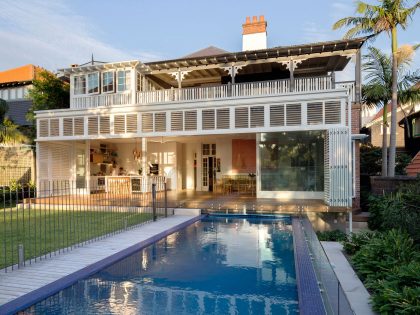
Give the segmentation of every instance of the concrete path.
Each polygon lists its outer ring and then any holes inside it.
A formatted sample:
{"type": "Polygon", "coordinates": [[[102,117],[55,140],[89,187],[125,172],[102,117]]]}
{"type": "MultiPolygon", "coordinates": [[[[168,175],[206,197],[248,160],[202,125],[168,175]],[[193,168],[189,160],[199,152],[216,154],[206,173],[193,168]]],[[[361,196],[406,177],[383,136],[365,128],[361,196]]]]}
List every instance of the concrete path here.
{"type": "Polygon", "coordinates": [[[343,253],[341,244],[337,242],[321,242],[329,261],[333,268],[335,273],[352,308],[356,315],[365,315],[376,314],[372,310],[369,300],[370,295],[354,271],[347,259],[343,253]]]}
{"type": "Polygon", "coordinates": [[[67,277],[67,283],[75,282],[74,280],[76,276],[81,275],[80,271],[84,269],[84,274],[93,273],[98,267],[101,264],[105,266],[104,260],[108,259],[108,266],[111,256],[114,260],[123,258],[122,254],[128,255],[137,247],[157,238],[182,226],[199,218],[200,211],[195,209],[175,209],[175,215],[158,221],[146,224],[134,229],[102,239],[45,260],[37,262],[23,268],[6,273],[0,273],[0,313],[9,312],[11,308],[7,308],[5,304],[11,302],[16,303],[18,298],[23,299],[22,297],[28,294],[43,290],[46,285],[57,288],[57,283],[62,282],[67,277]]]}

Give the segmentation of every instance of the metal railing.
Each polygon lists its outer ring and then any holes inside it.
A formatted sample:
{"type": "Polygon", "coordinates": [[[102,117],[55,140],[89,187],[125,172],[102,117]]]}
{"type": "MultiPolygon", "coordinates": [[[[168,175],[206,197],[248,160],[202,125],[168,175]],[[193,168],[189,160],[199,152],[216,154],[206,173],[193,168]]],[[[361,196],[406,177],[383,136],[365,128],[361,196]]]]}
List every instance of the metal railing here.
{"type": "Polygon", "coordinates": [[[0,188],[0,237],[1,241],[0,260],[0,268],[6,272],[38,261],[43,260],[103,238],[173,214],[173,209],[168,209],[167,202],[166,183],[162,191],[157,191],[156,184],[152,184],[150,191],[141,193],[133,193],[125,185],[111,191],[104,191],[88,194],[82,183],[75,181],[50,181],[36,188],[28,187],[18,187],[11,189],[7,187],[0,188]]]}
{"type": "Polygon", "coordinates": [[[315,271],[320,287],[325,306],[328,314],[347,315],[351,315],[355,314],[351,307],[342,287],[325,253],[323,248],[316,235],[309,220],[306,216],[301,216],[301,223],[303,228],[315,271]]]}

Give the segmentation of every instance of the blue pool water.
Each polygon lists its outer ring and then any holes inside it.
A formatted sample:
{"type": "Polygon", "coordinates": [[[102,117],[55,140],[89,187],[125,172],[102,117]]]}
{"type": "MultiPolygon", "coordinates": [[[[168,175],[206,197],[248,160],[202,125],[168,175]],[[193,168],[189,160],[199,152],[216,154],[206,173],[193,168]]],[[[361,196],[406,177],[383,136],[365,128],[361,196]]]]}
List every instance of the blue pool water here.
{"type": "Polygon", "coordinates": [[[268,218],[232,218],[211,216],[167,237],[88,278],[83,280],[26,310],[30,314],[293,314],[298,313],[298,302],[295,274],[292,231],[289,218],[274,219],[268,218]]]}

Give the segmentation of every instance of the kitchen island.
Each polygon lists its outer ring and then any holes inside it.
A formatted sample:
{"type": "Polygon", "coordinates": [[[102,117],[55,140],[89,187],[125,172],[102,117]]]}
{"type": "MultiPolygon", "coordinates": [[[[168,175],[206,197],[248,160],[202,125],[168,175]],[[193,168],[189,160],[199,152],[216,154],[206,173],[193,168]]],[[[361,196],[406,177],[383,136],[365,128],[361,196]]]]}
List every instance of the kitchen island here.
{"type": "Polygon", "coordinates": [[[122,176],[90,176],[90,192],[99,192],[101,191],[117,193],[138,193],[151,192],[152,184],[156,184],[156,191],[164,191],[165,176],[151,175],[153,176],[120,175],[122,176]]]}

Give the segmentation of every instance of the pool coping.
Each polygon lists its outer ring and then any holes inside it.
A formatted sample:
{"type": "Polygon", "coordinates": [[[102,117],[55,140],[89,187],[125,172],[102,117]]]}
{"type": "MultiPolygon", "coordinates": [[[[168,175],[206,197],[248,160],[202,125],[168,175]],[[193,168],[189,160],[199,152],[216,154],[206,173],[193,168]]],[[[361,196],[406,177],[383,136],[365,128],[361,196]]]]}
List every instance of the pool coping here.
{"type": "Polygon", "coordinates": [[[72,285],[82,279],[88,277],[113,264],[152,244],[175,232],[188,226],[207,216],[205,215],[199,215],[195,217],[150,237],[149,238],[116,253],[81,269],[35,290],[28,293],[0,306],[0,314],[14,314],[21,311],[54,294],[72,285]]]}
{"type": "Polygon", "coordinates": [[[296,280],[298,294],[299,308],[300,314],[307,315],[322,315],[326,314],[326,311],[318,282],[315,271],[310,254],[307,242],[306,243],[304,232],[299,218],[295,216],[292,216],[292,221],[293,241],[295,262],[296,280]]]}

